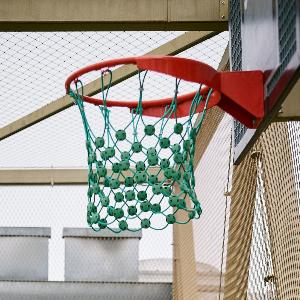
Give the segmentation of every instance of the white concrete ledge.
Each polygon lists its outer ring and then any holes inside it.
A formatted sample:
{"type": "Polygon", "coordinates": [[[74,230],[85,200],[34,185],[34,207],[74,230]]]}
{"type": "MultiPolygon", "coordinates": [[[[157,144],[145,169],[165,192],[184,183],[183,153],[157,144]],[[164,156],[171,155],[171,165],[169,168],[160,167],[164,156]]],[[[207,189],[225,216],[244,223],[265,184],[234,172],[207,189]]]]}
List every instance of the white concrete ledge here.
{"type": "Polygon", "coordinates": [[[136,238],[141,239],[142,235],[142,231],[134,232],[125,231],[117,234],[107,229],[96,232],[89,228],[63,228],[63,238],[69,237],[88,238],[106,239],[109,238],[109,239],[113,238],[118,239],[125,238],[127,239],[132,238],[136,238]]]}
{"type": "Polygon", "coordinates": [[[51,228],[49,227],[0,227],[0,237],[9,236],[13,236],[18,237],[16,236],[23,237],[27,236],[30,237],[45,237],[50,238],[51,236],[51,228]]]}
{"type": "Polygon", "coordinates": [[[0,280],[0,298],[7,300],[59,300],[80,300],[84,299],[93,300],[109,300],[107,299],[122,300],[126,299],[135,300],[172,300],[172,285],[169,283],[141,283],[137,282],[127,283],[123,282],[105,283],[95,282],[93,283],[87,282],[20,282],[10,281],[2,282],[0,280]]]}

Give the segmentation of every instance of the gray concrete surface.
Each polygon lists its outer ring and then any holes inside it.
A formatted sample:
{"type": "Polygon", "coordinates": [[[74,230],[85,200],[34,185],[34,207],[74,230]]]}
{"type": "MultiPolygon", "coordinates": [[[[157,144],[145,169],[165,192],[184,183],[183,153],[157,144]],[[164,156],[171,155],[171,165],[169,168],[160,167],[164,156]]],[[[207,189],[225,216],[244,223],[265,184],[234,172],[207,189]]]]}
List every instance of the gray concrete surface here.
{"type": "Polygon", "coordinates": [[[141,232],[135,233],[127,232],[123,232],[119,234],[115,234],[108,230],[103,230],[98,233],[94,232],[90,229],[80,228],[64,228],[63,235],[65,242],[65,281],[138,281],[139,272],[138,268],[139,250],[139,241],[141,237],[141,232]]]}
{"type": "Polygon", "coordinates": [[[46,237],[50,238],[51,236],[51,228],[49,227],[0,227],[0,237],[9,236],[32,236],[46,237]]]}
{"type": "Polygon", "coordinates": [[[142,231],[136,232],[124,231],[117,234],[116,234],[109,230],[102,230],[98,232],[96,232],[89,228],[70,228],[66,227],[64,228],[63,229],[63,238],[70,237],[90,238],[90,237],[99,239],[106,238],[115,238],[119,239],[122,238],[131,238],[140,239],[142,236],[142,231]]]}
{"type": "Polygon", "coordinates": [[[85,299],[92,300],[172,300],[172,285],[169,283],[105,283],[61,282],[14,282],[8,281],[6,282],[0,281],[0,300],[72,300],[81,300],[85,299]]]}
{"type": "Polygon", "coordinates": [[[51,234],[50,228],[26,228],[16,227],[12,228],[6,227],[2,227],[0,230],[0,280],[31,280],[48,281],[48,239],[51,234]]]}

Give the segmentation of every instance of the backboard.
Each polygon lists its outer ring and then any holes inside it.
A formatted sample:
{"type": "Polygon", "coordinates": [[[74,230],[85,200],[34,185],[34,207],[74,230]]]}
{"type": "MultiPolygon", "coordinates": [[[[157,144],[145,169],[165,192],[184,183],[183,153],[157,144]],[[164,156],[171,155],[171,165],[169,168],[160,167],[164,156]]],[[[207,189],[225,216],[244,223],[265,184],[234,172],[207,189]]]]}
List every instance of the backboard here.
{"type": "Polygon", "coordinates": [[[264,70],[265,116],[256,130],[247,128],[237,121],[234,121],[234,158],[235,164],[239,163],[265,128],[269,125],[271,121],[280,120],[286,101],[292,108],[292,114],[288,117],[282,118],[282,120],[287,120],[298,119],[300,110],[298,103],[300,99],[299,93],[295,91],[299,89],[300,59],[300,2],[296,0],[231,0],[229,8],[230,46],[230,59],[232,71],[241,70],[264,70]],[[288,100],[291,96],[295,99],[288,100]]]}

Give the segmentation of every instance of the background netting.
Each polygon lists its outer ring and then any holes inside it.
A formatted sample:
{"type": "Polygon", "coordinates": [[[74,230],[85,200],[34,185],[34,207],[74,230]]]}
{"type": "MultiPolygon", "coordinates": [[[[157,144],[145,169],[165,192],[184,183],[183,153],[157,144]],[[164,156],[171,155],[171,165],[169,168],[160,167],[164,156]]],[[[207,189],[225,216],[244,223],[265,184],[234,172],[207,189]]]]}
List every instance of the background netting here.
{"type": "MultiPolygon", "coordinates": [[[[2,127],[11,122],[56,99],[65,95],[64,80],[73,71],[85,65],[112,58],[141,55],[184,34],[184,32],[138,32],[20,32],[0,34],[1,70],[0,76],[4,90],[1,100],[0,121],[2,127]]],[[[86,227],[86,213],[87,183],[83,184],[58,185],[56,181],[50,178],[48,185],[10,186],[1,186],[0,195],[2,205],[0,223],[1,227],[51,227],[51,238],[49,239],[48,282],[39,283],[43,288],[39,290],[36,282],[24,283],[6,281],[1,287],[16,293],[17,287],[28,288],[28,296],[34,291],[39,299],[49,291],[44,287],[50,285],[52,293],[61,293],[57,284],[68,284],[67,294],[84,292],[84,299],[94,299],[98,290],[103,288],[99,283],[83,283],[83,277],[87,274],[83,268],[78,268],[76,274],[79,278],[71,283],[66,283],[65,271],[68,255],[65,251],[65,240],[61,235],[64,227],[79,228],[86,227]]],[[[31,127],[0,142],[0,164],[3,172],[7,169],[53,169],[84,170],[87,165],[85,138],[77,107],[73,106],[31,127]]],[[[173,280],[173,243],[172,225],[161,231],[142,230],[142,237],[139,242],[138,255],[134,256],[130,253],[124,257],[124,263],[131,265],[138,264],[138,281],[142,286],[129,285],[132,291],[146,287],[153,283],[161,282],[159,294],[163,299],[171,299],[171,284],[173,280]]],[[[178,56],[200,60],[217,68],[228,42],[228,32],[223,32],[182,52],[178,56]]],[[[173,79],[152,73],[147,74],[144,90],[144,97],[148,99],[173,95],[175,83],[173,79]]],[[[137,98],[139,94],[139,81],[136,75],[110,88],[110,96],[114,99],[124,99],[137,98]]],[[[132,116],[127,108],[110,108],[113,125],[118,128],[131,121],[132,116]]],[[[91,239],[82,239],[82,248],[77,254],[78,259],[87,261],[95,266],[100,261],[96,261],[87,253],[99,251],[97,245],[92,246],[91,239]]],[[[96,129],[103,128],[104,123],[93,105],[85,105],[85,111],[91,126],[96,129]]],[[[181,81],[179,95],[186,92],[196,90],[197,86],[181,81]]],[[[170,119],[164,129],[166,135],[170,135],[174,128],[174,119],[170,119]]],[[[114,284],[106,291],[114,296],[119,293],[118,284],[114,284]]],[[[3,246],[0,251],[4,260],[10,250],[3,246]]],[[[89,81],[98,78],[100,74],[91,74],[84,81],[89,81]]],[[[107,270],[113,272],[113,265],[106,261],[107,270]]],[[[153,122],[150,117],[144,117],[145,122],[153,122]]],[[[138,126],[138,134],[143,134],[143,128],[138,126]]],[[[198,199],[203,203],[204,198],[197,193],[198,199]]],[[[211,219],[212,227],[217,219],[211,219]]],[[[152,139],[146,146],[151,147],[152,139]]],[[[35,256],[31,251],[29,257],[35,256]]],[[[130,298],[122,294],[124,299],[130,298]]],[[[136,298],[132,294],[130,299],[136,298]]]]}
{"type": "MultiPolygon", "coordinates": [[[[204,212],[200,219],[177,227],[184,228],[193,224],[192,230],[174,241],[171,226],[161,231],[143,230],[137,257],[128,256],[124,259],[130,264],[138,262],[138,281],[144,287],[153,282],[162,282],[169,288],[159,290],[159,295],[165,299],[179,299],[187,282],[181,279],[187,277],[190,282],[190,291],[200,299],[222,299],[225,293],[228,300],[231,290],[235,296],[240,290],[243,296],[234,299],[299,299],[299,231],[300,160],[299,151],[299,122],[290,122],[283,126],[274,124],[265,132],[263,154],[249,169],[250,159],[243,166],[240,194],[237,202],[232,202],[232,197],[225,196],[227,182],[230,140],[232,120],[227,115],[218,127],[213,139],[206,149],[195,172],[196,182],[195,190],[204,212]],[[237,235],[239,227],[242,234],[240,239],[236,240],[232,249],[227,247],[232,214],[239,202],[241,208],[234,221],[233,233],[237,235]],[[184,257],[195,262],[196,276],[192,281],[190,264],[183,273],[184,257]],[[183,285],[175,287],[171,295],[173,276],[181,280],[183,285]],[[258,172],[248,186],[245,181],[254,169],[258,172]],[[173,256],[173,248],[181,250],[173,256]],[[251,201],[242,202],[250,195],[251,201]]],[[[181,32],[64,32],[24,33],[0,33],[1,80],[3,91],[1,99],[0,121],[3,126],[65,94],[63,83],[70,72],[84,65],[114,57],[122,57],[130,55],[140,55],[182,34],[181,32]]],[[[0,290],[11,291],[14,295],[22,287],[21,298],[25,292],[33,298],[32,293],[40,300],[49,291],[45,287],[50,287],[50,293],[56,293],[58,286],[68,285],[65,294],[84,292],[84,299],[94,299],[101,288],[100,283],[83,283],[81,279],[71,282],[65,282],[65,242],[62,238],[62,227],[86,227],[86,185],[58,186],[55,181],[49,180],[49,185],[39,186],[2,186],[0,190],[1,206],[0,227],[37,226],[52,228],[49,244],[48,282],[27,282],[1,281],[0,290]]],[[[72,107],[0,142],[0,164],[3,172],[10,168],[81,168],[86,166],[86,150],[82,125],[78,120],[78,107],[72,107]]],[[[179,54],[180,56],[201,60],[217,68],[228,41],[228,33],[224,32],[179,54]]],[[[115,99],[121,99],[131,93],[138,84],[135,76],[116,86],[115,99]]],[[[120,125],[131,120],[131,115],[127,110],[111,108],[114,116],[112,121],[120,125]]],[[[92,264],[96,262],[86,254],[92,246],[77,252],[79,259],[88,258],[92,264]]],[[[160,97],[165,96],[167,82],[158,78],[160,97]]],[[[0,247],[1,257],[6,261],[12,254],[9,248],[0,247]]],[[[124,291],[125,285],[116,290],[117,284],[110,284],[106,291],[115,293],[124,291]]],[[[99,111],[95,111],[94,117],[88,119],[93,125],[99,123],[99,111]]],[[[79,267],[76,274],[81,278],[86,274],[79,267]]],[[[212,118],[209,129],[221,120],[212,118]]],[[[152,86],[144,90],[150,97],[153,90],[152,86]]],[[[86,114],[93,115],[92,110],[86,105],[86,114]]],[[[174,125],[165,128],[171,134],[174,125]]],[[[133,291],[136,286],[129,283],[129,288],[133,291]]],[[[18,253],[24,262],[23,250],[18,253]]],[[[203,134],[201,141],[207,143],[203,134]]],[[[132,296],[123,299],[137,299],[132,296]]],[[[174,91],[174,81],[170,89],[174,91]]],[[[204,122],[208,120],[209,110],[204,122]]],[[[83,241],[82,246],[88,245],[83,241]]]]}
{"type": "Polygon", "coordinates": [[[127,230],[132,231],[149,228],[160,230],[164,229],[170,224],[178,223],[185,224],[192,219],[199,219],[202,210],[195,191],[194,161],[196,137],[200,129],[206,113],[206,108],[213,90],[207,90],[203,93],[200,85],[191,103],[188,116],[184,118],[177,118],[177,98],[181,80],[175,80],[173,101],[163,109],[162,116],[155,118],[143,117],[143,94],[147,77],[147,72],[139,73],[138,98],[137,107],[131,110],[131,117],[128,123],[124,122],[116,128],[113,122],[114,113],[105,105],[109,96],[110,84],[105,92],[104,90],[104,77],[106,73],[111,84],[113,78],[112,71],[108,70],[101,73],[99,82],[102,92],[103,105],[95,106],[104,122],[104,126],[99,128],[91,127],[85,112],[85,104],[82,98],[83,92],[83,85],[79,78],[76,82],[76,90],[69,91],[80,111],[85,132],[89,171],[88,176],[88,187],[87,223],[96,231],[107,228],[115,232],[127,230]],[[192,124],[197,110],[202,101],[205,105],[197,124],[192,124]],[[185,217],[182,213],[178,218],[179,211],[185,211],[185,217]],[[168,131],[165,127],[169,127],[168,131]]]}

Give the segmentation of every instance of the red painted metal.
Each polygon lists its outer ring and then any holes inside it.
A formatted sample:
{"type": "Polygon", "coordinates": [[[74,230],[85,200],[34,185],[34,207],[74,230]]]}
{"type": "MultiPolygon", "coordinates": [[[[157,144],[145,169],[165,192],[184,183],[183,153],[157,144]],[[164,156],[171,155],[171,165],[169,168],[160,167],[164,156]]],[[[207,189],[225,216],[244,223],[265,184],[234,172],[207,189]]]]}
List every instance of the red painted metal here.
{"type": "MultiPolygon", "coordinates": [[[[126,64],[136,64],[139,70],[149,70],[161,73],[192,82],[204,84],[201,90],[201,94],[205,97],[211,87],[214,91],[209,101],[208,108],[218,106],[226,112],[230,114],[249,128],[255,128],[264,115],[264,105],[263,72],[259,71],[219,72],[208,65],[198,61],[184,58],[168,56],[142,56],[117,59],[101,62],[81,69],[75,72],[68,77],[65,84],[67,94],[70,89],[70,84],[78,79],[82,75],[92,71],[102,70],[119,65],[126,64]]],[[[151,116],[160,117],[165,110],[165,106],[171,103],[173,98],[165,98],[154,100],[143,100],[142,104],[143,108],[143,114],[151,116]]],[[[187,116],[190,110],[190,106],[196,92],[178,96],[177,117],[187,116]]],[[[138,101],[118,100],[107,100],[107,106],[118,106],[132,108],[137,107],[138,101]]],[[[98,105],[103,105],[103,100],[87,96],[83,96],[83,100],[90,103],[98,105]]],[[[201,112],[204,107],[203,103],[198,107],[197,112],[201,112]]]]}

